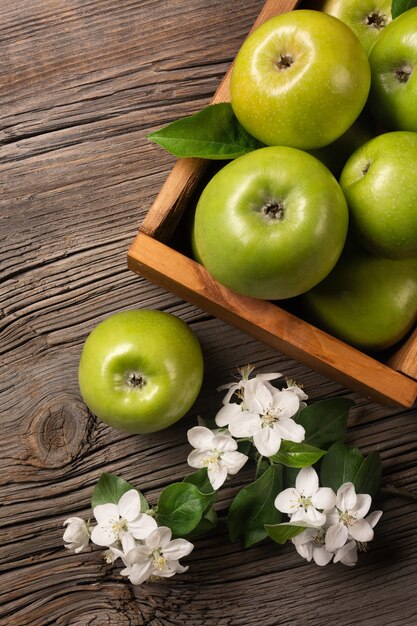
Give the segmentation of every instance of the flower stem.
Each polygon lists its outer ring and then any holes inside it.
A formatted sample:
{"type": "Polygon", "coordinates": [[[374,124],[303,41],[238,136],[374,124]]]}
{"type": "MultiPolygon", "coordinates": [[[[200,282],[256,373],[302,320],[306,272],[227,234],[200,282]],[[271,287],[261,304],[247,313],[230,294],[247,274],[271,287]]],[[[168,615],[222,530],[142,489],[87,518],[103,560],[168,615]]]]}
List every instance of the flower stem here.
{"type": "Polygon", "coordinates": [[[402,488],[398,488],[391,484],[381,487],[381,493],[398,496],[406,498],[417,501],[417,494],[402,488]]]}
{"type": "Polygon", "coordinates": [[[258,458],[257,459],[256,469],[255,478],[256,480],[259,476],[259,475],[262,465],[263,460],[263,456],[259,454],[258,458]]]}

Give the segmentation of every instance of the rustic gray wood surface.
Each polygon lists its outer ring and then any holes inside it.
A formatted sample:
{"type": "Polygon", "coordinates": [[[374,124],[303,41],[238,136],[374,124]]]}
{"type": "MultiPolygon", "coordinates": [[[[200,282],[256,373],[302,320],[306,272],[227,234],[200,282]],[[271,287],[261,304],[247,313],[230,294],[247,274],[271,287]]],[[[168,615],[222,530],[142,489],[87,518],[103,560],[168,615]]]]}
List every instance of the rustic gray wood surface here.
{"type": "Polygon", "coordinates": [[[7,626],[140,626],[279,626],[417,625],[417,502],[389,494],[379,498],[384,514],[369,552],[361,555],[358,567],[351,569],[338,565],[321,569],[302,560],[292,548],[265,543],[246,551],[228,541],[223,515],[228,501],[251,473],[248,468],[222,491],[218,508],[221,520],[218,532],[196,542],[187,573],[170,580],[134,588],[94,550],[75,555],[63,549],[62,522],[71,515],[90,516],[89,502],[93,485],[103,471],[116,472],[143,490],[152,503],[164,486],[186,474],[186,429],[195,423],[196,415],[211,416],[220,405],[216,386],[231,379],[236,367],[251,362],[265,371],[278,369],[303,383],[311,399],[349,394],[358,402],[351,415],[349,440],[367,451],[379,449],[383,459],[385,483],[417,492],[417,412],[385,408],[349,392],[127,271],[126,251],[174,160],[145,139],[148,132],[172,120],[200,109],[210,98],[261,7],[263,0],[165,0],[0,0],[0,184],[1,282],[0,287],[1,415],[0,468],[1,493],[0,584],[0,624],[7,626]],[[174,427],[155,435],[133,436],[116,432],[90,415],[81,401],[77,384],[77,367],[82,345],[89,331],[110,313],[137,307],[150,307],[172,312],[189,323],[201,342],[205,357],[206,373],[200,397],[188,416],[174,427]]]}

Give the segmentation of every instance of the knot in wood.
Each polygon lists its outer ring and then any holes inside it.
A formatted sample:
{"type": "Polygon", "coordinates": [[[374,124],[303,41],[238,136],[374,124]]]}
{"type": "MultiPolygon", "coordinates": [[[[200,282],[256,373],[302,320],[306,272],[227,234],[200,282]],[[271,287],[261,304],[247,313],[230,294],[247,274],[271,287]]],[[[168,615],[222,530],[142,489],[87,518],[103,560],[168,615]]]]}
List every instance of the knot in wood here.
{"type": "Polygon", "coordinates": [[[60,468],[72,462],[74,458],[80,455],[89,443],[89,435],[94,425],[94,420],[83,403],[78,398],[61,396],[48,401],[45,405],[39,407],[32,419],[29,432],[29,443],[31,451],[28,461],[33,465],[43,468],[60,468]]]}

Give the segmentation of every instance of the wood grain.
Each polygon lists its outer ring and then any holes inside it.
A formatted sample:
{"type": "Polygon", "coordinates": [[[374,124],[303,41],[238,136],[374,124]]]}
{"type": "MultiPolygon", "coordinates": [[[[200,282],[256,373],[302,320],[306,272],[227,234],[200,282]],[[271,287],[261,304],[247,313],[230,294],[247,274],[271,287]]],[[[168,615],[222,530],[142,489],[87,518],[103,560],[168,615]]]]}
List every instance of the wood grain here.
{"type": "Polygon", "coordinates": [[[62,522],[69,516],[91,517],[90,502],[92,487],[103,471],[116,472],[142,489],[153,504],[164,486],[184,476],[189,449],[185,433],[199,414],[209,418],[219,407],[218,385],[232,380],[237,367],[251,361],[261,371],[279,370],[303,383],[311,400],[345,394],[358,401],[350,419],[349,440],[365,450],[380,449],[384,467],[384,481],[417,492],[417,410],[388,409],[351,392],[130,272],[126,266],[126,250],[173,164],[173,159],[146,141],[146,133],[207,104],[263,4],[260,0],[226,3],[222,0],[118,0],[0,0],[0,138],[0,333],[0,472],[1,494],[0,539],[0,626],[333,626],[407,626],[417,623],[416,597],[417,517],[415,502],[387,494],[377,503],[385,510],[373,544],[354,571],[338,566],[320,569],[301,560],[290,547],[281,550],[268,542],[247,551],[228,541],[224,521],[227,504],[252,473],[250,468],[225,486],[218,505],[221,522],[218,534],[199,540],[187,561],[190,571],[169,581],[135,588],[100,559],[100,549],[75,555],[62,548],[62,522]],[[201,342],[205,359],[205,376],[201,394],[186,419],[156,435],[130,436],[112,430],[86,411],[77,387],[77,367],[83,340],[98,322],[114,312],[138,307],[156,308],[174,313],[189,323],[201,342]]]}

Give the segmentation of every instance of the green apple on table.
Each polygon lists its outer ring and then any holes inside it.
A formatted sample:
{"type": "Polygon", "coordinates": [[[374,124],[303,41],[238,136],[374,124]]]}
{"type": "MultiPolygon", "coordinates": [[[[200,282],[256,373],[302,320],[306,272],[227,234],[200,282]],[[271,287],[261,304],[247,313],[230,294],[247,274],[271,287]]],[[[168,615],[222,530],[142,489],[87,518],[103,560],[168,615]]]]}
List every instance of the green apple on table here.
{"type": "Polygon", "coordinates": [[[372,73],[372,80],[369,98],[369,107],[376,120],[387,130],[402,130],[417,131],[417,7],[403,13],[388,25],[380,35],[374,45],[369,56],[372,73]]]}
{"type": "Polygon", "coordinates": [[[319,148],[329,144],[340,136],[351,126],[362,110],[368,95],[370,84],[370,70],[367,56],[357,37],[347,25],[333,17],[321,12],[309,10],[296,10],[273,17],[258,28],[245,41],[236,57],[231,76],[231,103],[236,116],[244,128],[258,140],[268,145],[285,145],[307,150],[319,148]]]}
{"type": "Polygon", "coordinates": [[[205,188],[198,202],[194,219],[193,242],[195,256],[203,263],[214,278],[237,293],[258,298],[275,300],[293,297],[310,289],[327,275],[335,264],[343,248],[347,232],[348,212],[344,196],[336,180],[325,166],[311,155],[298,149],[280,146],[263,148],[249,153],[229,163],[214,176],[205,188]]]}
{"type": "Polygon", "coordinates": [[[395,260],[377,257],[350,241],[335,267],[326,279],[302,297],[303,304],[318,325],[348,343],[362,349],[373,351],[385,349],[397,343],[410,329],[417,319],[417,258],[395,260]]]}
{"type": "Polygon", "coordinates": [[[340,178],[340,184],[347,200],[353,229],[357,237],[365,247],[375,254],[392,258],[403,258],[417,255],[417,132],[398,131],[379,135],[363,145],[348,159],[340,178]]]}
{"type": "Polygon", "coordinates": [[[357,36],[365,50],[369,55],[370,50],[384,28],[392,21],[391,10],[392,0],[326,0],[318,7],[323,11],[341,20],[349,26],[357,36]]]}
{"type": "Polygon", "coordinates": [[[185,323],[173,315],[161,311],[144,309],[121,312],[114,314],[96,326],[87,338],[82,351],[79,367],[79,383],[81,394],[88,408],[100,419],[117,429],[133,433],[147,433],[162,430],[182,418],[193,404],[201,388],[203,373],[203,360],[200,346],[197,339],[185,323]]]}

